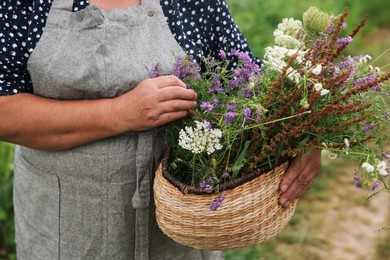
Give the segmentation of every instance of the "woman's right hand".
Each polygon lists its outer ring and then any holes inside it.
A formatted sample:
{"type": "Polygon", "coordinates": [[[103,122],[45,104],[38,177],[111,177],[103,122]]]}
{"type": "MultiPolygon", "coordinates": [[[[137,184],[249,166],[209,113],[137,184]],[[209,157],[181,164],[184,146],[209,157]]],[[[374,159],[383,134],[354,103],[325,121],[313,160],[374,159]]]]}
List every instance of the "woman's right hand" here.
{"type": "Polygon", "coordinates": [[[151,79],[146,79],[141,82],[131,91],[119,97],[112,99],[112,113],[114,122],[120,131],[139,131],[146,130],[160,126],[184,117],[188,114],[188,110],[196,106],[197,95],[193,90],[187,89],[184,82],[174,76],[162,76],[151,79]]]}

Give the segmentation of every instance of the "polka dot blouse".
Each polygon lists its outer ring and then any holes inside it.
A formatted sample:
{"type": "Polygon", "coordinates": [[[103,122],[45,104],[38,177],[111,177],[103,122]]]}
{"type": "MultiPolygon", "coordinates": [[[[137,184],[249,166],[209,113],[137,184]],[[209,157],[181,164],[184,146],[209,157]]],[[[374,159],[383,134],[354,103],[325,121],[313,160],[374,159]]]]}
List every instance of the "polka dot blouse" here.
{"type": "MultiPolygon", "coordinates": [[[[217,58],[219,49],[227,51],[234,48],[251,53],[246,41],[233,21],[224,0],[159,0],[167,21],[173,35],[182,48],[189,54],[191,54],[198,60],[202,54],[210,54],[217,58]]],[[[43,32],[47,16],[50,10],[52,0],[3,0],[0,5],[0,95],[9,95],[24,92],[33,92],[33,87],[27,69],[27,62],[30,55],[33,51],[43,32]]],[[[77,12],[89,5],[88,1],[82,0],[74,0],[73,11],[77,12]]]]}

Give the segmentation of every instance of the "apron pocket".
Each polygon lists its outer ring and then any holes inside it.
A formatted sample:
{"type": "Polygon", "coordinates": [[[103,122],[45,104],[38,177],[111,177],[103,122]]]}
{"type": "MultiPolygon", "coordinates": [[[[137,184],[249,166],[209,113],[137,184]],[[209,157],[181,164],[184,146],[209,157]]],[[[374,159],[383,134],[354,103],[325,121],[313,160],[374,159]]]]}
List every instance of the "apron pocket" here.
{"type": "Polygon", "coordinates": [[[18,259],[57,259],[59,255],[59,215],[60,195],[59,180],[58,176],[48,174],[36,168],[27,162],[20,154],[15,154],[15,165],[14,192],[15,225],[18,259]]]}

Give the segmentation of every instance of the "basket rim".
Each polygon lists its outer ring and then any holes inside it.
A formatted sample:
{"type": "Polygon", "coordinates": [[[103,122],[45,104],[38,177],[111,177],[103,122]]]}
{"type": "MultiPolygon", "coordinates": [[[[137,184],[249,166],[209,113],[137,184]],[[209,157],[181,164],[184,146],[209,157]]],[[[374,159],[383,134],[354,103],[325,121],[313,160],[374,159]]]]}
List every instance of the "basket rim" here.
{"type": "Polygon", "coordinates": [[[163,157],[161,161],[161,166],[162,176],[175,187],[179,190],[184,194],[195,194],[200,195],[215,194],[215,193],[233,189],[260,176],[261,175],[272,171],[273,172],[275,168],[281,165],[286,162],[290,163],[292,158],[283,158],[277,162],[277,164],[271,167],[270,165],[266,165],[240,177],[221,183],[207,191],[201,188],[192,186],[187,184],[183,183],[175,178],[169,171],[169,162],[173,149],[172,145],[169,144],[166,148],[163,157]]]}

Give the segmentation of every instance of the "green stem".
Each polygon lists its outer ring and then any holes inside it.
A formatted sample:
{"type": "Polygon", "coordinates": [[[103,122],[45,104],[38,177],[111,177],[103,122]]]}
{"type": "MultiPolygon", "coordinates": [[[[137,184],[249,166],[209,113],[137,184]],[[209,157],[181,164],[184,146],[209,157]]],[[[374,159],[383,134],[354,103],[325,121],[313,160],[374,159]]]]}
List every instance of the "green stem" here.
{"type": "Polygon", "coordinates": [[[191,180],[192,186],[195,186],[195,168],[196,154],[194,154],[192,160],[192,182],[191,180]]]}

